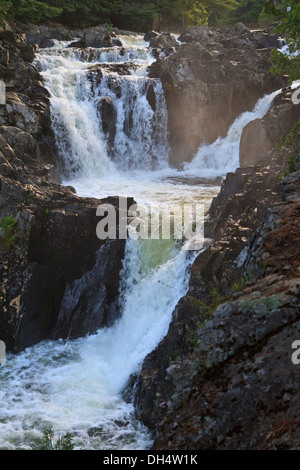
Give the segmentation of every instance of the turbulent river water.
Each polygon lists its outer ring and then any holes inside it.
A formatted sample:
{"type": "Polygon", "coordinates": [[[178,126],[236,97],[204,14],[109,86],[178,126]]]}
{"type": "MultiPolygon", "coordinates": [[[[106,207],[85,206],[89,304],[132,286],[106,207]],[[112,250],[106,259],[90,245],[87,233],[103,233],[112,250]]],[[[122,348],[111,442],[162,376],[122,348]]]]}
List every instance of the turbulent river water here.
{"type": "MultiPolygon", "coordinates": [[[[66,183],[75,187],[78,195],[101,198],[113,195],[132,197],[139,203],[147,203],[159,211],[197,202],[207,209],[220,188],[215,177],[222,177],[239,166],[239,143],[243,128],[249,121],[263,116],[269,108],[275,94],[263,97],[252,112],[245,112],[233,123],[226,138],[219,138],[214,144],[200,147],[193,160],[180,171],[170,167],[168,159],[167,112],[162,86],[159,80],[148,78],[147,67],[155,60],[149,45],[139,36],[119,36],[122,46],[109,48],[80,50],[58,41],[53,48],[41,50],[35,59],[51,95],[52,122],[66,183]],[[109,150],[100,110],[104,96],[114,110],[113,153],[109,150]]],[[[58,436],[71,431],[77,449],[148,449],[152,442],[148,430],[135,419],[132,405],[124,402],[120,394],[131,374],[138,371],[145,356],[155,348],[167,332],[174,308],[187,290],[190,266],[197,253],[187,250],[185,244],[167,240],[139,240],[127,239],[120,292],[123,316],[114,326],[100,330],[95,334],[76,340],[44,341],[15,356],[8,355],[5,366],[0,367],[0,449],[30,449],[44,427],[51,425],[58,436]]]]}

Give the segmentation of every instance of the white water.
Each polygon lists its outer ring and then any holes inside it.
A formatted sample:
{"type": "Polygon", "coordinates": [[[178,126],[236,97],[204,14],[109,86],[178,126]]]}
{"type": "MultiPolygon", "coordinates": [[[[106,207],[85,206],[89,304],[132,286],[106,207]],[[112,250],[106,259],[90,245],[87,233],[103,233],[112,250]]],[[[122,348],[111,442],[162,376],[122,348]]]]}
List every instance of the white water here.
{"type": "MultiPolygon", "coordinates": [[[[166,107],[160,81],[147,78],[147,67],[154,59],[140,36],[121,37],[125,50],[117,47],[107,50],[90,50],[86,52],[66,48],[67,44],[57,43],[54,48],[42,51],[37,58],[51,96],[52,120],[66,175],[66,183],[75,186],[78,195],[102,198],[110,195],[133,196],[137,202],[151,203],[158,210],[193,202],[203,203],[207,209],[219,187],[212,181],[203,182],[203,178],[222,176],[228,171],[234,171],[238,165],[238,146],[243,126],[251,120],[264,115],[270,106],[273,95],[262,100],[252,113],[245,113],[236,120],[225,139],[219,139],[214,145],[201,147],[192,162],[186,165],[183,172],[169,168],[168,160],[167,125],[166,107]],[[117,126],[114,157],[110,158],[96,105],[98,97],[110,97],[117,111],[117,126]],[[98,64],[127,64],[131,62],[125,75],[119,76],[114,70],[104,67],[102,80],[86,80],[91,66],[98,64]],[[146,97],[150,86],[154,87],[155,113],[146,97]]],[[[120,293],[123,309],[122,318],[112,327],[101,330],[96,334],[73,341],[45,341],[16,356],[9,355],[5,366],[0,368],[0,448],[30,448],[34,439],[45,425],[52,424],[56,435],[72,431],[77,449],[145,449],[151,445],[151,439],[146,428],[134,419],[132,406],[121,399],[120,393],[130,375],[138,370],[145,356],[154,349],[167,332],[174,308],[187,289],[189,268],[195,255],[172,241],[149,240],[139,241],[127,240],[120,293]]]]}

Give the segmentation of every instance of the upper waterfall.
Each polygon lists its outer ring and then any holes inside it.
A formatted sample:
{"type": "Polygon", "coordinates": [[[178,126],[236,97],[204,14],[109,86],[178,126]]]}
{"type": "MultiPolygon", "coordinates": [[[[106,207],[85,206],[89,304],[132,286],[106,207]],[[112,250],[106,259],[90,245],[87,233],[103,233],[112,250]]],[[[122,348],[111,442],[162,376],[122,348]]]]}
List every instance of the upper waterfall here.
{"type": "Polygon", "coordinates": [[[152,79],[147,76],[147,67],[154,60],[151,51],[141,37],[132,36],[122,40],[125,46],[99,49],[89,48],[84,50],[66,47],[66,43],[58,44],[53,48],[44,50],[38,55],[37,62],[51,95],[52,122],[57,144],[62,160],[63,170],[66,176],[91,176],[96,174],[100,177],[106,174],[131,169],[154,170],[168,167],[167,111],[162,86],[158,79],[152,79]]]}

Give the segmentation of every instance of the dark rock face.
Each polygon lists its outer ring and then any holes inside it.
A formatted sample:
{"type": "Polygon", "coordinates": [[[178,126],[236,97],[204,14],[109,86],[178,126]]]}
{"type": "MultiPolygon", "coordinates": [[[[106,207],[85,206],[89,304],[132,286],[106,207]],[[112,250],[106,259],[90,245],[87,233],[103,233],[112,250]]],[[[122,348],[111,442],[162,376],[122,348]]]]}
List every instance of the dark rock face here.
{"type": "Polygon", "coordinates": [[[114,106],[112,99],[108,97],[102,97],[98,99],[97,107],[100,117],[102,124],[102,129],[107,139],[108,144],[108,148],[112,153],[116,131],[117,116],[117,112],[114,106]]]}
{"type": "Polygon", "coordinates": [[[5,66],[0,67],[0,78],[5,82],[6,88],[6,105],[0,105],[0,119],[1,133],[18,154],[18,147],[22,154],[36,158],[36,151],[43,160],[50,164],[55,165],[57,160],[57,153],[50,121],[49,93],[41,84],[42,78],[37,70],[31,63],[34,57],[35,47],[31,46],[26,43],[26,36],[24,33],[18,34],[11,31],[4,31],[0,33],[3,48],[6,52],[8,60],[5,66]]]}
{"type": "Polygon", "coordinates": [[[76,338],[94,332],[103,327],[112,325],[120,315],[120,310],[118,304],[119,274],[122,268],[122,260],[124,256],[124,245],[116,241],[114,242],[108,242],[102,246],[96,255],[96,260],[94,265],[90,271],[85,272],[81,278],[67,284],[60,308],[58,317],[53,334],[53,338],[69,337],[76,338]]]}
{"type": "Polygon", "coordinates": [[[62,26],[31,25],[18,24],[18,29],[22,32],[26,34],[26,40],[27,44],[34,46],[36,45],[40,48],[48,48],[54,46],[54,40],[67,41],[80,37],[82,33],[79,31],[72,31],[62,26]]]}
{"type": "MultiPolygon", "coordinates": [[[[229,173],[224,181],[219,195],[214,199],[209,212],[209,217],[205,229],[205,236],[212,239],[211,243],[196,259],[191,269],[189,288],[187,295],[181,299],[174,313],[168,334],[156,349],[144,361],[142,370],[137,380],[135,404],[137,416],[148,426],[155,429],[159,417],[174,392],[173,385],[168,378],[168,370],[174,366],[179,361],[188,356],[197,340],[197,332],[210,317],[217,305],[229,298],[234,292],[234,286],[239,284],[242,275],[236,267],[232,267],[233,262],[239,255],[256,227],[265,217],[269,206],[276,197],[275,188],[278,176],[258,167],[237,170],[234,174],[229,173]]],[[[185,374],[185,385],[181,382],[182,388],[190,390],[193,373],[185,374]]]]}
{"type": "Polygon", "coordinates": [[[0,207],[2,215],[13,217],[16,223],[14,244],[8,249],[4,240],[0,238],[2,295],[0,301],[1,316],[0,321],[1,338],[6,342],[9,350],[19,351],[47,337],[77,337],[91,332],[114,321],[118,314],[118,298],[119,276],[124,250],[124,241],[106,242],[98,239],[96,235],[96,208],[103,202],[117,204],[117,200],[109,199],[104,201],[81,199],[76,197],[68,188],[64,188],[49,182],[43,174],[47,169],[42,165],[35,165],[35,184],[29,183],[30,172],[26,174],[26,164],[23,168],[22,184],[15,180],[19,172],[13,163],[12,168],[12,178],[1,176],[0,207]],[[83,316],[86,307],[90,307],[92,314],[83,316]],[[90,288],[94,278],[94,295],[90,295],[90,288]],[[40,178],[38,168],[42,169],[40,178]]]}
{"type": "Polygon", "coordinates": [[[225,304],[220,305],[209,319],[198,327],[196,344],[191,357],[176,364],[168,370],[168,379],[174,386],[169,408],[161,425],[154,449],[174,448],[182,449],[292,449],[297,447],[300,430],[299,420],[294,419],[297,415],[300,377],[299,367],[292,363],[292,343],[298,338],[300,303],[299,288],[300,252],[299,237],[300,182],[298,174],[293,174],[280,183],[279,193],[286,196],[268,209],[265,221],[252,237],[236,263],[244,276],[252,279],[242,291],[237,293],[225,304]],[[192,378],[189,389],[184,388],[184,379],[187,375],[192,378]]]}
{"type": "MultiPolygon", "coordinates": [[[[194,377],[192,381],[190,391],[187,391],[183,408],[178,412],[170,413],[161,428],[153,449],[165,449],[169,448],[184,449],[218,450],[225,449],[288,449],[297,448],[300,433],[299,420],[295,419],[299,411],[298,393],[300,380],[299,368],[291,363],[291,345],[297,337],[295,333],[299,328],[299,281],[291,278],[285,285],[279,278],[270,279],[266,278],[264,285],[259,284],[260,293],[260,297],[254,292],[222,306],[217,309],[212,319],[205,324],[198,336],[198,344],[195,349],[193,357],[195,362],[193,368],[194,377]],[[268,282],[283,289],[275,294],[268,282]],[[176,428],[169,424],[174,420],[178,423],[176,428]],[[197,429],[197,433],[188,430],[197,429]]],[[[183,364],[169,373],[169,380],[178,386],[184,380],[183,364]]]]}
{"type": "MultiPolygon", "coordinates": [[[[269,70],[271,65],[269,59],[270,48],[258,49],[256,35],[248,31],[221,31],[204,27],[188,29],[178,40],[185,42],[174,53],[164,58],[158,59],[150,68],[150,76],[161,78],[164,87],[168,110],[168,119],[171,153],[171,163],[178,167],[182,162],[191,160],[202,143],[213,143],[219,136],[224,137],[236,117],[243,112],[252,109],[260,97],[284,86],[285,82],[282,78],[270,76],[269,70]]],[[[159,40],[160,36],[151,40],[159,40]]]]}

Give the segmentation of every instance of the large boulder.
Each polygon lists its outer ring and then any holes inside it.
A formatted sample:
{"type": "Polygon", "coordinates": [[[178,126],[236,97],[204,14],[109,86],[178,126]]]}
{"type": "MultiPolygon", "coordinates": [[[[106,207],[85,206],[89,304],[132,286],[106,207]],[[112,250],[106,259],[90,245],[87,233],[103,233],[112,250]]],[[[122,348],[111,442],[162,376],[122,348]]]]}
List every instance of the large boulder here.
{"type": "Polygon", "coordinates": [[[150,42],[151,39],[156,37],[160,34],[152,30],[150,31],[148,31],[144,36],[144,41],[149,42],[150,42]]]}
{"type": "Polygon", "coordinates": [[[26,154],[32,156],[30,157],[35,157],[37,154],[37,144],[34,138],[28,133],[16,127],[11,126],[5,127],[7,126],[0,126],[0,135],[4,138],[6,142],[14,151],[17,156],[20,157],[26,154]]]}
{"type": "Polygon", "coordinates": [[[26,40],[27,44],[34,46],[36,45],[40,48],[48,48],[54,46],[54,40],[67,41],[80,37],[81,33],[78,31],[70,30],[63,26],[53,26],[39,25],[27,24],[25,25],[18,25],[20,31],[24,32],[26,35],[26,40]]]}
{"type": "Polygon", "coordinates": [[[101,25],[91,28],[84,29],[81,39],[72,43],[71,43],[69,47],[77,47],[84,48],[91,47],[93,48],[112,47],[115,45],[121,45],[117,40],[115,32],[111,31],[107,25],[101,25]]]}
{"type": "Polygon", "coordinates": [[[150,46],[151,48],[155,48],[166,49],[175,47],[175,49],[178,45],[178,43],[175,37],[170,33],[164,33],[157,36],[152,36],[150,40],[150,46]]]}
{"type": "Polygon", "coordinates": [[[12,126],[18,127],[20,129],[31,134],[37,134],[41,129],[41,116],[30,106],[28,106],[23,102],[16,96],[11,98],[7,102],[6,109],[8,118],[12,126]]]}

